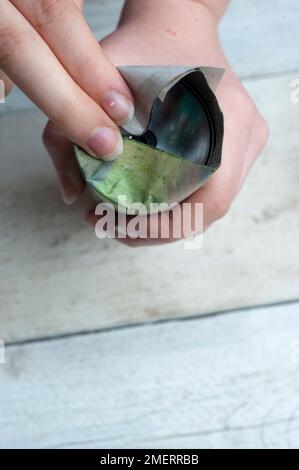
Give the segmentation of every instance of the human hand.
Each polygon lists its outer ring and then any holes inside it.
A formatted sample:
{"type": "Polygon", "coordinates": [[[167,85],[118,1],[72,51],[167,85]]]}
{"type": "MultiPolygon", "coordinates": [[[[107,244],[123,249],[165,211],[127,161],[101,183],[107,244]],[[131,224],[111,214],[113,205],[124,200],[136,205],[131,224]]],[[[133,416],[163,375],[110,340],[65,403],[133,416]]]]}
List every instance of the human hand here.
{"type": "MultiPolygon", "coordinates": [[[[240,190],[254,162],[267,141],[268,133],[267,125],[241,83],[231,69],[220,46],[217,31],[217,20],[207,8],[190,0],[166,0],[162,3],[158,0],[128,0],[118,30],[104,40],[101,44],[105,52],[115,64],[125,63],[131,65],[176,65],[180,64],[213,66],[226,68],[226,72],[216,93],[219,103],[224,115],[225,129],[221,168],[208,180],[205,186],[193,194],[185,201],[194,204],[200,202],[204,208],[204,230],[227,213],[234,199],[240,190]]],[[[169,238],[147,239],[133,239],[129,237],[119,240],[132,246],[167,243],[175,240],[172,234],[171,225],[172,211],[169,212],[170,234],[169,238]]],[[[94,226],[99,218],[91,210],[87,217],[90,224],[94,226]]],[[[52,147],[52,155],[55,161],[62,162],[56,155],[52,147]]],[[[68,165],[73,165],[72,158],[67,158],[68,165]]],[[[164,217],[158,222],[165,223],[164,217]]],[[[52,127],[51,132],[57,132],[52,127]]]]}
{"type": "Polygon", "coordinates": [[[4,80],[8,93],[13,82],[50,118],[71,141],[75,142],[96,158],[111,159],[122,153],[122,140],[117,125],[131,117],[133,113],[132,96],[125,82],[103,51],[91,32],[82,14],[83,0],[0,0],[0,79],[4,80]]]}

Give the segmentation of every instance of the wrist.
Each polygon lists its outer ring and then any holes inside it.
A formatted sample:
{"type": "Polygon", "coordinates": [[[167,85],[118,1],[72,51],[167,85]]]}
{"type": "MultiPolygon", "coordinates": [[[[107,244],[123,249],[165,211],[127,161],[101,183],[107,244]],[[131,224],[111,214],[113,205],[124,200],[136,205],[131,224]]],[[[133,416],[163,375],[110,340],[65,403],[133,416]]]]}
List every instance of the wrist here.
{"type": "MultiPolygon", "coordinates": [[[[218,35],[216,18],[207,7],[194,0],[126,0],[116,36],[121,39],[123,48],[130,52],[130,63],[138,63],[171,65],[186,64],[197,66],[201,65],[225,68],[229,67],[222,50],[218,35]]],[[[115,63],[122,63],[122,57],[118,56],[115,63]]],[[[114,38],[108,40],[110,49],[114,38]]]]}
{"type": "Polygon", "coordinates": [[[201,31],[206,36],[209,34],[217,34],[217,22],[214,16],[209,9],[200,2],[196,0],[126,0],[122,13],[119,25],[120,27],[129,23],[133,23],[135,28],[140,29],[147,32],[160,30],[161,31],[171,30],[178,34],[183,33],[187,36],[192,34],[194,36],[200,35],[201,31]]]}
{"type": "Polygon", "coordinates": [[[160,21],[176,12],[182,14],[181,21],[186,17],[198,17],[209,16],[209,19],[217,23],[221,18],[225,10],[229,3],[229,0],[126,0],[125,3],[122,14],[121,23],[134,17],[141,18],[147,17],[154,18],[154,17],[160,21]]]}
{"type": "Polygon", "coordinates": [[[211,11],[211,12],[219,22],[220,18],[221,19],[225,12],[230,2],[230,0],[192,0],[194,1],[201,4],[211,11]]]}

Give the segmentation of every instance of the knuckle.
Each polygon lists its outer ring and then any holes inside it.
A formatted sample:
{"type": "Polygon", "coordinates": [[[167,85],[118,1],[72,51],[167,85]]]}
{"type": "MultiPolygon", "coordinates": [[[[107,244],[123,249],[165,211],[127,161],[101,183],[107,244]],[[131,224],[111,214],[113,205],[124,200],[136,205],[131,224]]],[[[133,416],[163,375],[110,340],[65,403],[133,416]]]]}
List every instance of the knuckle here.
{"type": "Polygon", "coordinates": [[[54,125],[50,122],[48,122],[48,123],[44,129],[42,136],[42,139],[43,143],[46,147],[50,147],[54,144],[56,139],[56,135],[54,129],[54,125]]]}
{"type": "Polygon", "coordinates": [[[59,127],[66,128],[70,127],[69,126],[71,117],[75,118],[74,117],[74,103],[72,100],[68,99],[64,99],[62,103],[59,104],[59,106],[55,106],[51,115],[50,118],[53,123],[59,127]]]}
{"type": "Polygon", "coordinates": [[[99,65],[98,57],[95,57],[91,55],[86,55],[81,57],[80,61],[79,61],[75,64],[74,65],[74,76],[82,81],[83,83],[86,82],[88,83],[90,81],[90,77],[93,75],[94,71],[98,69],[99,65]]]}
{"type": "Polygon", "coordinates": [[[74,0],[75,2],[75,4],[80,11],[81,9],[82,11],[83,7],[84,0],[74,0]]]}
{"type": "Polygon", "coordinates": [[[231,195],[228,193],[223,193],[214,201],[214,205],[215,219],[219,220],[226,216],[229,211],[231,207],[232,201],[231,195]]]}
{"type": "Polygon", "coordinates": [[[7,76],[3,74],[3,73],[0,68],[0,100],[9,95],[13,87],[13,83],[9,80],[7,76]]]}
{"type": "Polygon", "coordinates": [[[270,129],[268,124],[266,120],[260,115],[258,121],[259,138],[260,148],[262,149],[267,143],[269,139],[270,133],[270,129]]]}
{"type": "Polygon", "coordinates": [[[9,27],[5,27],[0,29],[0,64],[1,68],[5,73],[6,67],[10,64],[12,59],[18,54],[24,41],[24,34],[19,31],[15,28],[9,27]]]}
{"type": "Polygon", "coordinates": [[[32,14],[34,25],[37,29],[42,29],[52,23],[60,17],[67,7],[68,8],[70,5],[70,1],[66,0],[35,0],[33,4],[31,16],[32,14]]]}
{"type": "Polygon", "coordinates": [[[238,110],[239,120],[240,118],[240,124],[246,127],[250,125],[253,119],[255,108],[253,103],[250,97],[244,92],[240,92],[235,96],[236,102],[236,107],[238,110]]]}
{"type": "Polygon", "coordinates": [[[55,148],[65,142],[65,137],[64,135],[58,127],[51,121],[49,121],[44,129],[44,130],[42,134],[42,141],[45,146],[45,147],[50,148],[54,147],[55,148]]]}
{"type": "Polygon", "coordinates": [[[4,80],[4,94],[6,98],[11,92],[13,88],[13,83],[11,82],[7,82],[6,85],[4,80]]]}
{"type": "Polygon", "coordinates": [[[251,98],[239,80],[234,79],[228,82],[226,89],[227,91],[225,99],[227,104],[232,112],[238,117],[238,123],[241,127],[248,126],[251,122],[254,116],[255,108],[254,104],[251,98]]]}
{"type": "Polygon", "coordinates": [[[67,163],[66,165],[67,160],[65,157],[61,157],[59,149],[62,148],[65,141],[63,136],[55,125],[50,121],[49,121],[43,131],[42,138],[43,144],[48,154],[51,158],[53,162],[55,169],[59,172],[66,172],[67,163]]]}
{"type": "Polygon", "coordinates": [[[258,153],[262,150],[268,141],[270,132],[269,127],[267,122],[260,113],[255,104],[251,98],[242,86],[240,86],[235,88],[234,93],[234,99],[233,103],[235,110],[236,115],[238,115],[238,121],[235,125],[239,128],[240,132],[247,130],[249,137],[254,135],[255,145],[256,149],[258,153]]]}
{"type": "Polygon", "coordinates": [[[253,160],[256,160],[260,155],[262,151],[266,145],[269,139],[270,132],[269,127],[267,122],[260,113],[256,109],[256,113],[254,121],[252,133],[251,135],[254,136],[254,140],[252,137],[253,160]]]}

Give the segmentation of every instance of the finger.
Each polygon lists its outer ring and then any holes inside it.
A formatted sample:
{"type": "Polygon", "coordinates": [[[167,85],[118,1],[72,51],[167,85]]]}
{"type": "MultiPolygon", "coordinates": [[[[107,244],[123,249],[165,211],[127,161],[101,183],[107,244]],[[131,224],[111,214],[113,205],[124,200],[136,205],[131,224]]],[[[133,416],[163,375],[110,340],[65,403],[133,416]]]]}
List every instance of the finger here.
{"type": "Polygon", "coordinates": [[[2,99],[3,101],[6,95],[7,97],[8,95],[11,91],[13,87],[13,83],[11,81],[7,76],[1,69],[0,72],[0,103],[2,99]]]}
{"type": "Polygon", "coordinates": [[[64,202],[69,205],[75,202],[85,189],[85,185],[81,177],[77,166],[75,162],[74,155],[73,144],[66,138],[58,127],[53,123],[50,120],[44,130],[43,137],[43,142],[57,172],[61,192],[64,202]]]}
{"type": "MultiPolygon", "coordinates": [[[[147,237],[140,238],[131,237],[130,232],[129,225],[131,218],[127,217],[127,224],[124,232],[128,235],[124,238],[118,238],[119,241],[130,246],[146,246],[170,243],[185,238],[190,238],[191,236],[198,235],[209,228],[212,224],[225,216],[229,210],[231,205],[239,190],[239,182],[242,169],[242,165],[234,164],[234,157],[230,162],[230,151],[237,155],[232,146],[226,145],[226,149],[223,155],[223,166],[208,181],[205,186],[197,191],[185,200],[179,205],[180,211],[171,210],[166,213],[160,213],[155,216],[157,219],[157,234],[153,235],[151,232],[151,221],[153,216],[149,215],[147,225],[148,230],[147,237]],[[203,216],[203,220],[198,220],[199,215],[203,216]]],[[[94,227],[101,218],[91,210],[86,216],[87,222],[94,227]]]]}
{"type": "Polygon", "coordinates": [[[267,122],[258,112],[256,108],[256,113],[254,123],[251,128],[250,136],[248,140],[246,157],[244,163],[241,181],[241,185],[243,185],[247,177],[258,157],[260,156],[268,141],[270,133],[270,130],[267,122]]]}
{"type": "MultiPolygon", "coordinates": [[[[181,225],[186,217],[185,210],[189,203],[193,206],[199,203],[203,208],[203,230],[206,231],[211,225],[225,216],[229,210],[235,198],[243,185],[245,178],[250,168],[264,146],[268,137],[268,128],[266,123],[263,119],[257,120],[257,126],[254,133],[255,139],[244,139],[244,146],[234,144],[236,142],[229,138],[225,138],[225,144],[223,154],[223,163],[221,167],[209,180],[204,187],[194,193],[181,204],[181,225]],[[257,138],[261,132],[261,138],[257,138]]],[[[164,232],[161,225],[166,222],[160,213],[158,217],[158,236],[154,239],[149,237],[136,239],[129,236],[117,240],[129,246],[146,246],[169,243],[178,239],[173,236],[174,231],[172,222],[169,223],[170,230],[170,234],[168,238],[164,238],[160,235],[164,232]]],[[[91,226],[95,226],[99,218],[94,211],[90,211],[85,218],[91,226]]]]}
{"type": "MultiPolygon", "coordinates": [[[[133,238],[129,236],[120,236],[120,235],[117,229],[117,223],[115,229],[112,233],[104,234],[110,238],[114,238],[121,243],[131,247],[146,246],[160,245],[162,243],[169,243],[168,239],[154,238],[153,239],[149,238],[133,238]]],[[[86,214],[85,219],[88,224],[89,224],[91,228],[95,228],[97,223],[105,216],[101,216],[95,215],[95,208],[91,208],[86,214]]],[[[127,227],[123,228],[123,233],[127,233],[127,227]]],[[[117,212],[116,217],[117,219],[117,212]]]]}
{"type": "Polygon", "coordinates": [[[113,159],[122,153],[123,143],[119,130],[110,118],[95,101],[90,98],[72,79],[47,45],[33,28],[13,5],[6,0],[1,0],[0,5],[0,67],[9,77],[46,115],[61,128],[64,134],[94,156],[107,159],[113,159]]]}
{"type": "MultiPolygon", "coordinates": [[[[128,228],[131,218],[127,218],[126,237],[117,237],[120,242],[130,246],[148,246],[172,243],[179,240],[200,234],[208,229],[212,224],[225,216],[229,210],[234,199],[238,191],[233,177],[222,174],[220,175],[215,174],[204,187],[196,192],[180,204],[180,211],[176,215],[170,210],[167,218],[165,213],[157,215],[157,234],[153,236],[150,230],[152,216],[148,216],[148,232],[147,237],[139,238],[131,237],[128,228]],[[196,220],[197,214],[201,213],[201,209],[197,210],[199,206],[203,211],[203,220],[196,220]]],[[[86,216],[86,220],[93,228],[97,223],[102,218],[96,215],[94,210],[90,210],[86,216]]]]}
{"type": "Polygon", "coordinates": [[[122,124],[132,118],[134,113],[133,100],[129,89],[124,80],[111,62],[104,54],[85,20],[81,10],[73,0],[10,0],[27,19],[51,48],[55,55],[77,84],[106,111],[117,124],[122,124]]]}
{"type": "MultiPolygon", "coordinates": [[[[186,237],[194,236],[195,232],[189,233],[195,228],[191,226],[192,224],[192,215],[197,212],[192,210],[196,205],[192,204],[190,223],[184,215],[185,205],[178,205],[166,212],[144,216],[128,216],[124,219],[119,219],[116,212],[116,223],[112,233],[104,233],[111,238],[115,238],[122,243],[131,246],[153,246],[172,243],[180,240],[186,237]]],[[[105,216],[103,215],[99,216],[97,211],[94,208],[86,213],[86,221],[91,227],[95,227],[100,220],[105,216]]],[[[202,224],[197,224],[198,228],[197,234],[201,233],[202,229],[202,224]]],[[[188,211],[188,218],[191,212],[188,211]]]]}
{"type": "MultiPolygon", "coordinates": [[[[171,209],[169,212],[169,218],[165,218],[165,213],[158,215],[158,228],[157,235],[153,238],[149,232],[147,238],[133,239],[130,236],[130,230],[125,230],[128,235],[125,239],[118,240],[133,246],[139,246],[169,243],[184,238],[188,238],[207,230],[212,224],[225,216],[229,210],[233,201],[240,189],[240,181],[243,165],[243,159],[239,155],[234,143],[229,144],[226,137],[223,155],[223,163],[219,170],[213,175],[203,187],[184,200],[180,207],[180,213],[175,213],[171,209]],[[201,207],[203,211],[203,221],[197,219],[201,207]],[[190,224],[187,226],[188,218],[190,219],[190,224]]],[[[95,226],[99,218],[94,211],[90,211],[87,215],[86,220],[91,226],[95,226]]],[[[151,227],[150,222],[147,227],[151,227]]],[[[129,224],[130,218],[127,219],[129,224]]]]}
{"type": "Polygon", "coordinates": [[[201,203],[203,208],[203,227],[204,231],[208,230],[211,225],[224,217],[229,211],[234,200],[241,188],[240,182],[242,171],[244,164],[243,149],[230,139],[228,129],[224,139],[224,143],[222,157],[222,163],[219,169],[210,178],[204,186],[187,198],[184,202],[189,203],[201,203]]]}

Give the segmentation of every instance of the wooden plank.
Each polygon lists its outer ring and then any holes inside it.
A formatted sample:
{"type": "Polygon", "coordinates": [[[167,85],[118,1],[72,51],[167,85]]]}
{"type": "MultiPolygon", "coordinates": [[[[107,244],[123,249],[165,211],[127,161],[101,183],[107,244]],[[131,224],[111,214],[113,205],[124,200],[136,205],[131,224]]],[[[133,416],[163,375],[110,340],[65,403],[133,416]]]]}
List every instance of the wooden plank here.
{"type": "Polygon", "coordinates": [[[125,0],[89,0],[85,1],[85,5],[84,10],[85,16],[92,30],[98,39],[99,40],[103,38],[112,32],[117,26],[118,20],[125,0]]]}
{"type": "Polygon", "coordinates": [[[299,146],[297,135],[299,107],[289,101],[289,78],[276,78],[269,80],[251,81],[247,83],[249,90],[269,121],[272,135],[268,148],[254,169],[230,214],[206,235],[203,248],[195,252],[186,251],[182,244],[138,250],[131,250],[112,240],[99,241],[82,220],[82,209],[80,205],[71,209],[64,206],[60,198],[55,176],[40,141],[44,118],[37,114],[1,117],[0,122],[0,140],[3,144],[1,157],[0,194],[1,217],[0,230],[0,335],[6,341],[13,341],[173,317],[181,317],[227,309],[299,298],[298,232],[299,220],[298,172],[299,146]],[[17,138],[13,137],[12,131],[17,130],[17,138]]]}
{"type": "Polygon", "coordinates": [[[299,55],[299,38],[297,22],[299,14],[299,4],[297,0],[231,0],[230,7],[224,18],[220,28],[220,33],[223,45],[230,62],[238,75],[244,77],[255,75],[275,74],[290,70],[298,69],[298,63],[293,59],[299,55]]]}
{"type": "Polygon", "coordinates": [[[189,321],[172,322],[31,344],[10,347],[6,349],[6,366],[0,366],[0,447],[115,448],[139,447],[228,448],[299,448],[299,400],[299,304],[289,305],[189,321]]]}
{"type": "MultiPolygon", "coordinates": [[[[299,68],[294,58],[299,56],[299,39],[297,21],[299,14],[299,5],[297,0],[278,0],[274,2],[267,0],[231,0],[229,8],[224,17],[220,29],[220,33],[224,48],[233,67],[240,76],[274,74],[299,68]]],[[[86,9],[86,17],[96,36],[100,39],[112,31],[116,26],[119,12],[124,1],[120,0],[102,0],[98,2],[91,2],[86,9]]]]}
{"type": "MultiPolygon", "coordinates": [[[[299,55],[299,39],[297,21],[299,14],[299,5],[298,0],[276,0],[272,2],[268,0],[231,0],[231,5],[221,25],[220,33],[224,48],[233,67],[240,76],[246,76],[283,73],[282,72],[299,69],[296,59],[299,55]]],[[[87,1],[85,9],[86,17],[96,37],[100,40],[115,29],[123,0],[87,1]]],[[[0,106],[0,113],[9,112],[15,110],[32,108],[32,104],[16,89],[7,100],[5,107],[0,106]]]]}

